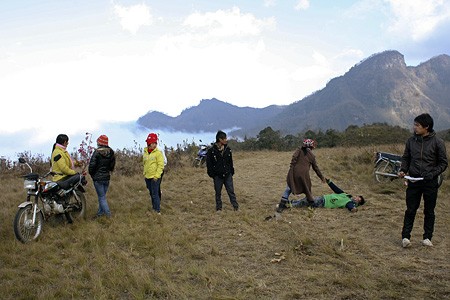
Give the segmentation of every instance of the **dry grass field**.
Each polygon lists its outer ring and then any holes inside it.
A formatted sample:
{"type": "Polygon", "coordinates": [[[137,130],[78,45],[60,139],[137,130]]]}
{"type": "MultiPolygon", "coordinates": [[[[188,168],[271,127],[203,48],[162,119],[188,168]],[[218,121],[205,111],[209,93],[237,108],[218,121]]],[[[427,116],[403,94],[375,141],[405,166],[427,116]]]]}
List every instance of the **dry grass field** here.
{"type": "MultiPolygon", "coordinates": [[[[14,238],[12,223],[18,206],[25,198],[21,177],[2,175],[0,189],[1,198],[0,227],[0,299],[279,299],[450,299],[449,229],[450,223],[449,180],[444,181],[439,193],[433,248],[426,248],[420,244],[423,222],[422,204],[416,218],[411,248],[403,249],[400,245],[404,208],[405,187],[399,179],[385,185],[376,183],[373,178],[373,152],[377,150],[400,153],[404,145],[358,148],[316,149],[315,153],[322,172],[349,193],[364,195],[368,202],[356,214],[343,209],[290,209],[277,218],[265,219],[272,215],[285,187],[285,179],[292,152],[234,152],[236,174],[233,181],[241,210],[234,212],[223,190],[224,210],[219,214],[215,212],[214,193],[211,179],[206,174],[206,170],[193,168],[186,159],[183,167],[166,172],[162,185],[162,216],[150,212],[150,200],[141,174],[126,176],[113,175],[108,196],[113,218],[92,220],[97,208],[97,201],[91,181],[88,187],[88,219],[72,224],[46,224],[39,241],[23,245],[14,238]]],[[[314,195],[331,193],[311,170],[314,195]]]]}

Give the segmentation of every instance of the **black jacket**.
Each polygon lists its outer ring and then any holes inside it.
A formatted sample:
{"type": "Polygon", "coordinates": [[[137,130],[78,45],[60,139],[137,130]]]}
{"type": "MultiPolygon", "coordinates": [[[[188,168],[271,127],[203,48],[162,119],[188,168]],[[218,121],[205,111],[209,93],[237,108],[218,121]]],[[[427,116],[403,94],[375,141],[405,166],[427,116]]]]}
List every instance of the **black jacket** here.
{"type": "Polygon", "coordinates": [[[207,168],[207,172],[208,176],[213,177],[217,176],[225,178],[229,174],[234,175],[234,171],[232,155],[231,150],[226,144],[221,152],[216,143],[208,150],[206,160],[207,168]]]}
{"type": "Polygon", "coordinates": [[[408,173],[413,177],[422,177],[426,180],[430,180],[434,178],[445,171],[448,165],[448,163],[445,145],[442,139],[436,137],[436,133],[433,131],[427,136],[421,137],[423,136],[414,135],[407,140],[404,153],[402,157],[401,171],[408,173]]]}
{"type": "Polygon", "coordinates": [[[95,150],[91,158],[88,169],[89,173],[94,181],[106,181],[110,180],[110,172],[114,171],[115,163],[115,156],[114,152],[110,147],[106,146],[102,146],[95,150]]]}

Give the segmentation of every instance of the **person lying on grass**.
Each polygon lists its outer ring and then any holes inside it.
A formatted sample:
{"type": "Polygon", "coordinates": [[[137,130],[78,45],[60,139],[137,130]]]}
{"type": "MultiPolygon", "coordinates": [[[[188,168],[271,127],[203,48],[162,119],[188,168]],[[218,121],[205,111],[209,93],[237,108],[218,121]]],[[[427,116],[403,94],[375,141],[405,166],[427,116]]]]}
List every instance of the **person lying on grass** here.
{"type": "Polygon", "coordinates": [[[303,207],[310,206],[316,208],[320,207],[331,208],[346,208],[352,212],[356,212],[358,206],[365,204],[365,200],[362,195],[354,196],[346,193],[333,183],[330,178],[325,180],[334,193],[332,194],[326,194],[321,196],[315,197],[313,203],[311,203],[305,198],[298,200],[290,201],[282,205],[278,205],[277,212],[281,213],[285,209],[291,207],[303,207]]]}

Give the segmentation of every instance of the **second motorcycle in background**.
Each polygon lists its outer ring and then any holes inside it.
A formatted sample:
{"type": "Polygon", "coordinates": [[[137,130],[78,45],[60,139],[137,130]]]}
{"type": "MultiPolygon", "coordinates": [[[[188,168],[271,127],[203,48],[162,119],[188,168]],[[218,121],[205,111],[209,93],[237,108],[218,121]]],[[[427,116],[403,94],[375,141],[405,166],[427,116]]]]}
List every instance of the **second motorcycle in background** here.
{"type": "MultiPolygon", "coordinates": [[[[192,163],[193,167],[205,167],[206,165],[206,158],[208,150],[211,148],[211,145],[200,144],[199,147],[197,154],[192,163]]],[[[198,140],[201,142],[202,142],[202,140],[198,140]]]]}

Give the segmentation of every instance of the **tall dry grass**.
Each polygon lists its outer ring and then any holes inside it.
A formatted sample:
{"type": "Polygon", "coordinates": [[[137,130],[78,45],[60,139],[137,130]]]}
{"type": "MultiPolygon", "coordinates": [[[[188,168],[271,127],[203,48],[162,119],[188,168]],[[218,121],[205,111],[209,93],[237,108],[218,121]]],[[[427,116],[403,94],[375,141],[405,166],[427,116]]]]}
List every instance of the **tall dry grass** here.
{"type": "MultiPolygon", "coordinates": [[[[88,220],[69,224],[47,224],[39,241],[25,245],[15,240],[12,225],[17,206],[25,197],[21,179],[15,175],[2,175],[0,189],[2,209],[0,213],[0,293],[2,299],[304,299],[442,299],[450,298],[449,251],[448,232],[450,224],[449,183],[446,179],[440,190],[436,211],[437,215],[433,249],[420,246],[423,222],[422,207],[418,213],[412,237],[413,248],[401,249],[400,234],[405,206],[405,188],[399,180],[381,185],[374,182],[372,154],[376,150],[401,153],[403,146],[323,149],[314,150],[322,172],[349,193],[363,194],[368,201],[356,214],[343,209],[292,209],[284,212],[280,218],[264,219],[272,215],[285,186],[285,179],[292,152],[235,152],[235,189],[241,209],[238,213],[233,211],[223,190],[224,212],[215,214],[214,193],[211,180],[204,169],[191,168],[189,160],[183,161],[184,167],[175,168],[166,173],[162,185],[162,216],[151,214],[148,194],[141,173],[112,177],[108,198],[113,219],[90,220],[97,210],[97,200],[91,183],[88,190],[88,220]]],[[[312,173],[314,195],[329,193],[329,189],[312,173]]]]}

